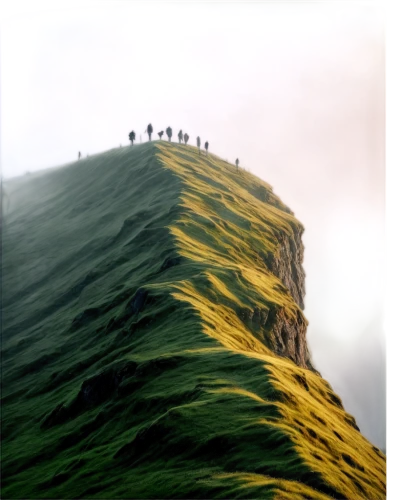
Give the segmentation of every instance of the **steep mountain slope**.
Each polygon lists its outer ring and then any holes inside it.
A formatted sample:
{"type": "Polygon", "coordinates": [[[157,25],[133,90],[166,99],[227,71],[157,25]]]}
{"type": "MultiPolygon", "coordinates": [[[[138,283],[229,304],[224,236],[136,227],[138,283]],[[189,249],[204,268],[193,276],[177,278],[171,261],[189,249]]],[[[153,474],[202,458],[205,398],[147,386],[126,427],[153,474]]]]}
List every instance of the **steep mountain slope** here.
{"type": "Polygon", "coordinates": [[[307,322],[302,312],[304,292],[302,226],[266,183],[212,155],[205,156],[189,146],[158,142],[113,150],[58,169],[5,183],[11,202],[3,224],[2,299],[3,498],[274,498],[278,499],[385,498],[385,456],[361,435],[352,416],[346,413],[339,399],[311,365],[306,342],[307,322]]]}

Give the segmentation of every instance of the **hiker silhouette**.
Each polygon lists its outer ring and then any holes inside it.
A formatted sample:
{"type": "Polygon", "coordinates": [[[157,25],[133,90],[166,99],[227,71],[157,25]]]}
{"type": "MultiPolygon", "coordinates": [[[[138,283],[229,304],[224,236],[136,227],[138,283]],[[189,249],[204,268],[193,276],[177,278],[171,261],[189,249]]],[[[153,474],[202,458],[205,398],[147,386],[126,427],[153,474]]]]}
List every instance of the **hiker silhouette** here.
{"type": "Polygon", "coordinates": [[[78,155],[78,161],[81,157],[81,153],[79,150],[78,155]]]}
{"type": "Polygon", "coordinates": [[[129,134],[129,138],[131,142],[131,145],[133,145],[135,138],[135,132],[133,131],[132,130],[129,134]]]}
{"type": "Polygon", "coordinates": [[[199,155],[200,153],[201,140],[199,136],[197,138],[197,146],[199,150],[199,155]]]}
{"type": "Polygon", "coordinates": [[[161,140],[164,133],[164,131],[160,131],[158,134],[158,135],[160,139],[161,140]]]}
{"type": "Polygon", "coordinates": [[[208,154],[208,148],[209,144],[207,140],[205,143],[206,155],[208,154]]]}
{"type": "Polygon", "coordinates": [[[166,133],[168,137],[169,142],[171,142],[172,132],[171,126],[170,128],[169,126],[166,130],[166,133]]]}
{"type": "Polygon", "coordinates": [[[183,134],[181,129],[178,134],[178,135],[179,142],[180,144],[183,139],[183,134]]]}
{"type": "Polygon", "coordinates": [[[186,133],[185,132],[184,139],[185,145],[186,145],[189,139],[189,135],[186,133]]]}
{"type": "Polygon", "coordinates": [[[239,159],[236,159],[235,163],[237,168],[238,171],[239,162],[239,159]]]}
{"type": "Polygon", "coordinates": [[[151,141],[151,135],[153,131],[153,126],[152,128],[151,122],[147,127],[147,132],[149,136],[149,141],[151,141]]]}

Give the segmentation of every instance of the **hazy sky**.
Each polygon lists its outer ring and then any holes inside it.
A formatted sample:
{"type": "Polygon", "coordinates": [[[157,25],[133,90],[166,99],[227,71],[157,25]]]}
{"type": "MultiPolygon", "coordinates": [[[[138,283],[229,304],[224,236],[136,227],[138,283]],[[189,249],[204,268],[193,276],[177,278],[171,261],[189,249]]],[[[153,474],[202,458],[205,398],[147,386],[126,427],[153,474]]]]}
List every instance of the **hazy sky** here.
{"type": "Polygon", "coordinates": [[[191,145],[197,135],[210,143],[210,151],[232,162],[239,156],[240,164],[272,185],[276,194],[290,206],[305,227],[306,315],[309,321],[308,340],[316,366],[343,398],[347,410],[355,415],[364,434],[383,448],[385,437],[385,345],[383,333],[383,308],[385,176],[385,53],[382,9],[376,3],[324,2],[114,2],[103,1],[9,3],[2,20],[1,57],[1,136],[2,174],[5,178],[73,161],[81,150],[84,156],[127,144],[129,131],[133,129],[146,140],[144,129],[150,121],[156,132],[170,125],[175,135],[180,128],[189,133],[191,145]]]}

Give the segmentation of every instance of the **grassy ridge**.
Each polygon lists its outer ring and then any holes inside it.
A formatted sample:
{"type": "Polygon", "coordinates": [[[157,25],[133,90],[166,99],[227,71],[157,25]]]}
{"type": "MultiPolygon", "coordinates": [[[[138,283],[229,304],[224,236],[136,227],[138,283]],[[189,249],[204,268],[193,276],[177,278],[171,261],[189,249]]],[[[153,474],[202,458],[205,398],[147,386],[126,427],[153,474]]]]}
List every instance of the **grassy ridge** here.
{"type": "Polygon", "coordinates": [[[5,185],[11,201],[3,234],[3,394],[3,498],[205,498],[385,498],[385,457],[358,432],[353,418],[345,412],[330,386],[312,369],[305,343],[306,320],[301,312],[300,288],[289,276],[301,272],[295,265],[290,271],[281,249],[288,243],[295,258],[301,261],[301,225],[267,184],[213,156],[200,156],[195,148],[161,142],[114,150],[47,173],[10,181],[5,185]]]}

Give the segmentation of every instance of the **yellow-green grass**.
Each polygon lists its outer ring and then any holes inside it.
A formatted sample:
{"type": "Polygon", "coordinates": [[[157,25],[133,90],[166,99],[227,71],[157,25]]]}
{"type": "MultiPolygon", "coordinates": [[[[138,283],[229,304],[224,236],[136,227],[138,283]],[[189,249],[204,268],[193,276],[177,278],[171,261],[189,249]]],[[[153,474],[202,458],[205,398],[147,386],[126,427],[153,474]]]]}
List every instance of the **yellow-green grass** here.
{"type": "Polygon", "coordinates": [[[289,287],[272,271],[277,261],[281,268],[287,265],[280,248],[289,242],[297,261],[303,256],[298,242],[304,228],[273,192],[270,185],[212,155],[200,155],[195,147],[159,142],[109,151],[56,170],[6,182],[11,205],[3,225],[3,395],[3,474],[2,497],[9,498],[350,498],[385,499],[385,456],[362,436],[337,397],[308,361],[304,336],[307,322],[289,287]],[[282,355],[273,327],[281,319],[298,328],[297,348],[303,351],[298,363],[282,355]]]}

